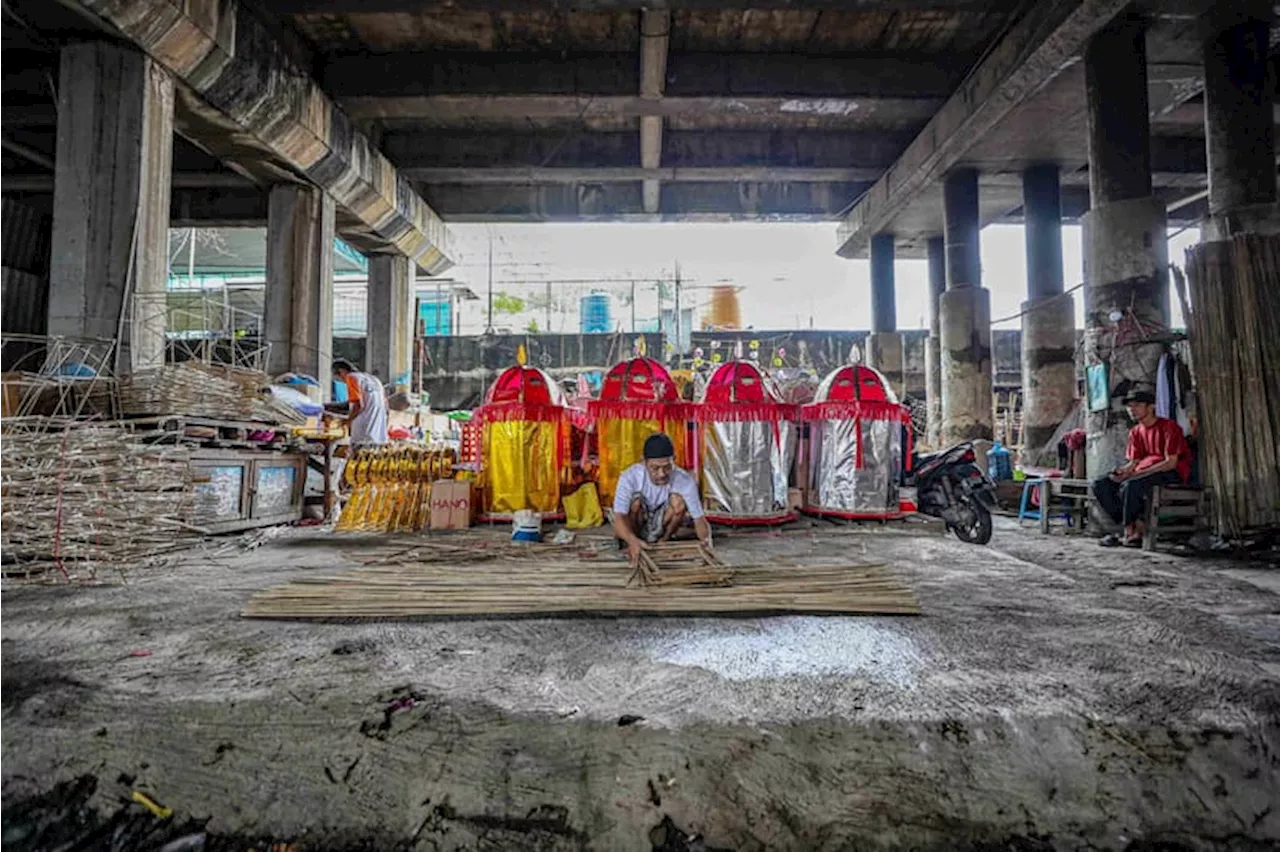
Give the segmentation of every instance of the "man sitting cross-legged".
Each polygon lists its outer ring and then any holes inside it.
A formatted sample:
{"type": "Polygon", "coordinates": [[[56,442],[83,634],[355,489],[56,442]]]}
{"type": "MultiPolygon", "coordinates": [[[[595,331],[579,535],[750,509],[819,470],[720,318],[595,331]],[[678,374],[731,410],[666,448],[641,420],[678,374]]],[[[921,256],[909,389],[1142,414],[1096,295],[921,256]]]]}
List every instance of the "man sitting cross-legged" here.
{"type": "Polygon", "coordinates": [[[667,435],[660,433],[648,437],[643,448],[644,460],[628,467],[619,478],[613,502],[613,528],[616,535],[628,548],[631,564],[636,564],[642,551],[648,549],[650,544],[667,541],[689,520],[693,521],[698,539],[708,545],[712,543],[711,530],[701,504],[696,479],[688,472],[674,465],[674,446],[667,435]]]}

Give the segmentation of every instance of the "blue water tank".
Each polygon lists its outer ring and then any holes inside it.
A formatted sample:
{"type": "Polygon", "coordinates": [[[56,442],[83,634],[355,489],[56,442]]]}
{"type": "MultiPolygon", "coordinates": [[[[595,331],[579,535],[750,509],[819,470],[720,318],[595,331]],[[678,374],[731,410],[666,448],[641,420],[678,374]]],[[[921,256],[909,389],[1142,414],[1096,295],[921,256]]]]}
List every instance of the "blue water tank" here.
{"type": "Polygon", "coordinates": [[[596,292],[582,297],[580,304],[580,332],[585,333],[610,333],[613,329],[611,313],[611,299],[608,293],[596,292]]]}

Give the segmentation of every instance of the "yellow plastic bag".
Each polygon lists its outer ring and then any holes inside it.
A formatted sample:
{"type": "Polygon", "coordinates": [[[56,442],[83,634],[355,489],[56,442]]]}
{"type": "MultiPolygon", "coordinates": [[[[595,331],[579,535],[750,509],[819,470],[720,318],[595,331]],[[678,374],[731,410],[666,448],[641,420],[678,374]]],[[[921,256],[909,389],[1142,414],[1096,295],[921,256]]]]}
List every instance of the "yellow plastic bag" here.
{"type": "Polygon", "coordinates": [[[566,527],[570,529],[582,529],[600,526],[603,522],[603,516],[595,483],[586,483],[571,494],[564,497],[563,502],[566,518],[566,527]]]}

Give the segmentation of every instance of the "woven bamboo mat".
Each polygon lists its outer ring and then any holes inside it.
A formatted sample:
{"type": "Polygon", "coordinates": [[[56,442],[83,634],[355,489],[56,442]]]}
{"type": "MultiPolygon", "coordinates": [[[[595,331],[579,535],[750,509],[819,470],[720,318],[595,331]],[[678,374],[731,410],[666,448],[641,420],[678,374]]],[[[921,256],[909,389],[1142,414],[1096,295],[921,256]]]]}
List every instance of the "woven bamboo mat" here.
{"type": "Polygon", "coordinates": [[[466,564],[397,562],[370,565],[344,573],[301,579],[260,592],[251,599],[243,615],[254,618],[320,620],[505,617],[510,616],[637,615],[881,614],[919,615],[918,599],[882,565],[774,565],[728,566],[703,583],[695,576],[687,583],[627,584],[634,572],[624,564],[599,561],[549,561],[540,559],[466,564]]]}

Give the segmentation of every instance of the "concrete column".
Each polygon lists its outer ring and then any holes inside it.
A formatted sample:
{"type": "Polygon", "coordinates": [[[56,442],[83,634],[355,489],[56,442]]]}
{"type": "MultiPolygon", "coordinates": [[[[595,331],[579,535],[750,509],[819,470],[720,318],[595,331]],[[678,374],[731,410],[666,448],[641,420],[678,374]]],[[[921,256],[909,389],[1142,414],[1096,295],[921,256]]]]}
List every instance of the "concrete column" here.
{"type": "Polygon", "coordinates": [[[944,218],[946,238],[946,290],[939,299],[942,400],[942,444],[968,440],[993,438],[994,428],[989,292],[981,286],[979,195],[977,170],[959,169],[947,175],[944,184],[944,218]]]}
{"type": "Polygon", "coordinates": [[[927,240],[928,274],[927,313],[929,328],[925,352],[926,392],[928,427],[927,439],[929,444],[935,446],[941,441],[942,392],[940,346],[940,324],[939,301],[946,288],[945,239],[941,237],[932,237],[927,240]]]}
{"type": "Polygon", "coordinates": [[[1084,359],[1086,365],[1107,365],[1111,398],[1106,410],[1086,413],[1088,477],[1100,477],[1123,460],[1130,426],[1121,398],[1132,389],[1152,390],[1162,346],[1138,342],[1167,323],[1167,248],[1165,206],[1151,195],[1145,36],[1140,21],[1122,16],[1098,33],[1085,50],[1085,72],[1088,109],[1091,209],[1083,218],[1086,330],[1084,359]]]}
{"type": "Polygon", "coordinates": [[[1022,338],[1023,446],[1033,450],[1046,444],[1070,411],[1076,396],[1074,303],[1070,296],[1064,296],[1059,175],[1057,165],[1042,165],[1027,169],[1023,175],[1024,223],[1028,277],[1028,300],[1022,304],[1022,338]]]}
{"type": "Polygon", "coordinates": [[[406,256],[381,254],[370,256],[367,298],[367,320],[365,369],[378,377],[386,384],[394,384],[397,390],[407,390],[411,384],[413,329],[415,320],[414,265],[406,256]]]}
{"type": "Polygon", "coordinates": [[[872,332],[890,332],[896,330],[896,304],[894,271],[895,253],[894,236],[890,234],[878,234],[872,237],[870,244],[870,263],[872,332]]]}
{"type": "Polygon", "coordinates": [[[168,236],[172,158],[174,91],[171,76],[145,55],[131,48],[104,42],[87,42],[63,47],[60,59],[56,153],[48,334],[58,336],[119,339],[115,368],[122,372],[163,365],[166,347],[168,236]]]}
{"type": "Polygon", "coordinates": [[[334,202],[324,191],[309,186],[277,185],[271,189],[268,202],[264,335],[270,347],[268,370],[273,375],[289,371],[310,375],[320,381],[322,401],[331,398],[333,304],[334,202]]]}
{"type": "Polygon", "coordinates": [[[896,329],[896,306],[894,268],[895,253],[894,238],[893,234],[879,234],[872,237],[870,249],[872,325],[867,342],[867,360],[870,365],[880,371],[894,392],[901,398],[904,393],[903,345],[901,336],[896,329]]]}
{"type": "Polygon", "coordinates": [[[1273,108],[1274,80],[1269,79],[1268,56],[1269,33],[1273,15],[1271,2],[1222,4],[1205,22],[1211,33],[1204,46],[1205,90],[1205,120],[1209,183],[1210,223],[1206,230],[1206,239],[1224,238],[1237,231],[1275,230],[1277,193],[1276,154],[1273,108]],[[1267,220],[1272,220],[1272,228],[1256,227],[1267,220]]]}

